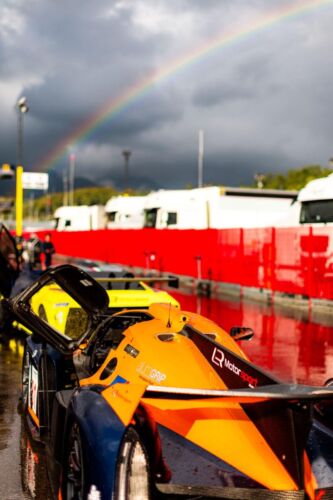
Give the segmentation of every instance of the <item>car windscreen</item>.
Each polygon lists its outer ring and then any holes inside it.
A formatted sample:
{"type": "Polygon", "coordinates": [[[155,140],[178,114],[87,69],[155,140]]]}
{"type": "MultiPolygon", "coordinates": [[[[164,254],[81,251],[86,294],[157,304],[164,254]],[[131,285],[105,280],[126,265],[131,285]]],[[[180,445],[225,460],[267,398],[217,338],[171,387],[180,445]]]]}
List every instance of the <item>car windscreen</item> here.
{"type": "Polygon", "coordinates": [[[333,222],[333,200],[318,200],[314,201],[304,202],[302,204],[300,218],[300,223],[324,223],[333,222]]]}
{"type": "Polygon", "coordinates": [[[51,281],[48,285],[42,288],[29,299],[29,304],[33,313],[37,315],[40,319],[51,327],[58,333],[71,340],[78,340],[84,335],[88,328],[89,319],[85,310],[67,293],[59,287],[56,283],[51,281]]]}

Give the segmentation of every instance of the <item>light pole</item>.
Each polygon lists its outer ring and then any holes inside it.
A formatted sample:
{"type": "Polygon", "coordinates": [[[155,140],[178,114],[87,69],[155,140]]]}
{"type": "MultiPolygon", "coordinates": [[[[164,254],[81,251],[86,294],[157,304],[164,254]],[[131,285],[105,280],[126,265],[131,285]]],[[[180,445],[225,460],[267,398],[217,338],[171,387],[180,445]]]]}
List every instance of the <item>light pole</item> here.
{"type": "Polygon", "coordinates": [[[19,239],[22,237],[23,227],[23,186],[22,182],[23,166],[23,117],[29,110],[26,97],[22,96],[17,102],[18,116],[18,120],[17,125],[18,129],[17,146],[17,155],[16,178],[16,235],[19,239]]]}
{"type": "Polygon", "coordinates": [[[18,113],[18,120],[17,124],[18,130],[17,141],[17,165],[22,167],[23,163],[23,120],[24,114],[26,114],[29,110],[26,97],[25,98],[24,96],[19,99],[17,103],[18,113]]]}
{"type": "Polygon", "coordinates": [[[203,168],[204,148],[204,132],[201,128],[201,130],[199,130],[199,140],[198,161],[198,188],[202,188],[203,186],[203,168]]]}
{"type": "Polygon", "coordinates": [[[129,160],[132,153],[130,150],[125,150],[122,152],[122,156],[123,154],[125,164],[124,165],[124,187],[125,189],[129,187],[128,185],[129,171],[129,160]]]}
{"type": "Polygon", "coordinates": [[[63,175],[63,205],[65,206],[69,205],[68,198],[69,191],[68,188],[68,177],[67,172],[64,172],[63,175]]]}
{"type": "Polygon", "coordinates": [[[71,153],[69,159],[70,160],[69,165],[69,194],[70,192],[69,199],[69,205],[74,205],[74,192],[75,172],[76,158],[75,153],[71,153]]]}

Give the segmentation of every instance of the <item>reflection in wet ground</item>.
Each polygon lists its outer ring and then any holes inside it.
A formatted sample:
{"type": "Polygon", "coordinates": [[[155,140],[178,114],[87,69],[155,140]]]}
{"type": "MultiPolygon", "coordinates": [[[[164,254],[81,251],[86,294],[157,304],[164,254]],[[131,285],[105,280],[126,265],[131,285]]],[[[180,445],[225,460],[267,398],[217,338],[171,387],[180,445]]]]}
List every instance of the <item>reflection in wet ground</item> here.
{"type": "Polygon", "coordinates": [[[44,449],[39,449],[37,453],[32,449],[22,418],[18,411],[18,404],[20,392],[21,372],[21,364],[23,352],[22,340],[13,338],[6,340],[2,338],[0,345],[0,479],[0,499],[13,500],[36,498],[46,500],[50,498],[44,458],[44,449]]]}
{"type": "Polygon", "coordinates": [[[197,312],[212,319],[229,332],[231,326],[247,326],[253,328],[255,335],[251,341],[239,343],[251,361],[272,372],[285,382],[296,382],[317,385],[323,385],[327,379],[333,377],[333,316],[319,315],[315,317],[306,309],[297,309],[279,305],[271,306],[262,303],[227,299],[223,300],[171,292],[178,299],[183,309],[197,312]]]}
{"type": "MultiPolygon", "coordinates": [[[[333,376],[333,325],[331,319],[313,321],[308,311],[295,311],[254,303],[199,297],[172,291],[173,295],[180,301],[183,309],[200,313],[211,318],[227,330],[232,326],[250,326],[256,331],[252,341],[240,343],[242,347],[252,361],[272,372],[285,381],[296,381],[320,385],[328,378],[333,376]]],[[[19,339],[9,339],[5,341],[2,337],[0,341],[0,499],[11,500],[28,499],[47,500],[51,498],[45,467],[45,450],[40,447],[32,446],[21,417],[17,410],[21,378],[21,363],[23,352],[23,342],[19,339]]]]}

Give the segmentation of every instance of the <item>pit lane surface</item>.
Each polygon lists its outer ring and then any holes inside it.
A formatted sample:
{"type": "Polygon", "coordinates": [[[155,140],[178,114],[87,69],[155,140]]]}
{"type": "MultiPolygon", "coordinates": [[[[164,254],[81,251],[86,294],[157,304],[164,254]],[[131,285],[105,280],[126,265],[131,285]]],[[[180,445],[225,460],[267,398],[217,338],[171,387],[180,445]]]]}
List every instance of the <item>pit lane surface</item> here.
{"type": "MultiPolygon", "coordinates": [[[[251,342],[242,342],[241,346],[252,361],[269,370],[286,382],[294,381],[322,385],[326,379],[333,376],[333,317],[314,318],[309,311],[295,311],[248,302],[230,301],[187,295],[171,292],[181,303],[184,309],[204,314],[219,323],[227,330],[233,325],[251,326],[255,331],[255,336],[251,342]]],[[[23,341],[18,337],[1,336],[0,341],[0,500],[17,500],[24,499],[51,500],[50,488],[45,467],[46,459],[44,449],[32,444],[18,409],[21,378],[21,364],[23,352],[23,341]]]]}

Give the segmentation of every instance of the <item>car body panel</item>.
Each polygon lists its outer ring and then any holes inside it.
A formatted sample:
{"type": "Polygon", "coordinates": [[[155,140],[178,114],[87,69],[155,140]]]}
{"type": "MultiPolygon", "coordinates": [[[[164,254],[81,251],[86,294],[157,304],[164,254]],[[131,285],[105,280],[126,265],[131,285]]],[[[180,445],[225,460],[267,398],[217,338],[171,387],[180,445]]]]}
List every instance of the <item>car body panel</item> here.
{"type": "Polygon", "coordinates": [[[96,486],[101,494],[101,498],[110,498],[109,494],[114,488],[115,471],[119,447],[126,428],[120,421],[116,415],[98,392],[92,391],[85,388],[74,393],[69,414],[69,418],[74,419],[78,422],[82,435],[85,441],[85,458],[88,462],[86,470],[88,475],[87,482],[96,486]],[[103,453],[101,453],[101,446],[102,445],[103,453]]]}

